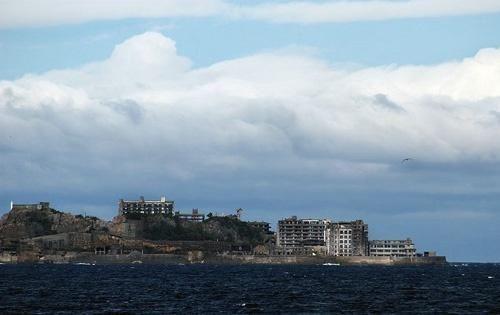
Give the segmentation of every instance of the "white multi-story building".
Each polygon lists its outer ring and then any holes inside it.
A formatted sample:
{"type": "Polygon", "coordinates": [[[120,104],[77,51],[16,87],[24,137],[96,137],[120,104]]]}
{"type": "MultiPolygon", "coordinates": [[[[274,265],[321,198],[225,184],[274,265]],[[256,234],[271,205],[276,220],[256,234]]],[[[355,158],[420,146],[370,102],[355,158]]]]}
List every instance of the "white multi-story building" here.
{"type": "Polygon", "coordinates": [[[374,240],[370,241],[370,256],[380,256],[403,257],[415,257],[416,253],[416,249],[414,244],[410,238],[405,239],[407,240],[374,240]]]}

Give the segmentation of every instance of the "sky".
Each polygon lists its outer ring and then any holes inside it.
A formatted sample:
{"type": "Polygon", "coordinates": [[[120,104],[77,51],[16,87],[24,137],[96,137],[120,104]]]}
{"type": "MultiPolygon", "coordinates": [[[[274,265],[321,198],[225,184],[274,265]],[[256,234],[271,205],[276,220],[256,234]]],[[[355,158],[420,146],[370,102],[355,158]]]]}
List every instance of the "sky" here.
{"type": "Polygon", "coordinates": [[[118,199],[157,198],[164,195],[175,200],[178,211],[200,208],[205,212],[232,213],[237,207],[245,208],[243,219],[268,221],[275,225],[277,220],[294,215],[304,218],[362,219],[369,224],[370,239],[403,239],[411,236],[419,250],[436,250],[451,261],[500,262],[500,141],[500,2],[495,0],[224,1],[220,0],[123,1],[0,0],[0,215],[9,211],[10,202],[21,203],[48,201],[57,209],[111,219],[117,212],[118,199]]]}

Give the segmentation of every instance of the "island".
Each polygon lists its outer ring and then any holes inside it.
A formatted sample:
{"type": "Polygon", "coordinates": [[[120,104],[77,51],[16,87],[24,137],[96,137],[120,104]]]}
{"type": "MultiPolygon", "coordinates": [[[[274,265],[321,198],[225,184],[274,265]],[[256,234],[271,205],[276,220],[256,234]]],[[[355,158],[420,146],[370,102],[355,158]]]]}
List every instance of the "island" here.
{"type": "Polygon", "coordinates": [[[136,200],[119,200],[117,215],[110,222],[97,217],[60,211],[51,207],[50,203],[23,204],[11,203],[11,209],[0,219],[0,263],[40,263],[109,264],[118,263],[185,264],[196,263],[219,264],[312,264],[337,265],[446,265],[446,258],[431,251],[418,254],[411,238],[392,240],[368,240],[368,225],[361,220],[349,221],[334,221],[327,219],[300,219],[294,216],[278,221],[276,233],[272,231],[268,222],[241,220],[243,209],[239,208],[232,214],[226,215],[210,212],[206,214],[197,209],[186,212],[175,211],[175,202],[162,196],[159,200],[147,200],[142,197],[136,200]]]}

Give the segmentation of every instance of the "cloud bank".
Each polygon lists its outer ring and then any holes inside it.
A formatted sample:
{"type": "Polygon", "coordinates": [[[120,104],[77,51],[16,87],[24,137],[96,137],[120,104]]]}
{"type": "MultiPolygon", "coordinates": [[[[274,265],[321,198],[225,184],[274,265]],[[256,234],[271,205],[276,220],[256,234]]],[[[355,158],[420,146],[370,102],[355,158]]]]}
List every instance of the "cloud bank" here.
{"type": "Polygon", "coordinates": [[[496,0],[415,0],[397,1],[385,0],[363,1],[323,1],[319,2],[309,1],[268,2],[259,4],[236,4],[229,1],[217,0],[118,0],[99,1],[93,0],[84,1],[72,0],[8,0],[0,2],[0,28],[8,28],[79,23],[98,20],[113,20],[130,18],[191,17],[223,17],[233,19],[260,20],[278,23],[320,23],[366,21],[395,19],[482,14],[500,12],[500,3],[496,0]]]}
{"type": "Polygon", "coordinates": [[[174,41],[158,33],[150,32],[133,37],[118,45],[107,60],[85,65],[77,69],[55,70],[39,75],[27,75],[15,81],[0,81],[0,163],[10,166],[0,173],[2,187],[24,185],[17,178],[45,178],[51,174],[60,174],[49,182],[56,186],[69,181],[89,180],[99,185],[103,184],[102,174],[111,179],[142,174],[171,181],[207,178],[214,174],[244,174],[250,178],[286,178],[308,174],[328,180],[385,174],[397,171],[402,157],[415,158],[414,167],[461,164],[496,164],[500,162],[500,143],[496,138],[500,133],[500,86],[491,83],[500,81],[500,49],[483,49],[471,58],[432,66],[387,66],[354,70],[337,69],[317,58],[293,52],[270,52],[222,62],[200,69],[192,69],[189,59],[177,54],[174,41]]]}
{"type": "Polygon", "coordinates": [[[496,12],[500,11],[500,2],[493,0],[481,0],[477,1],[461,0],[408,0],[404,1],[376,0],[358,1],[327,1],[323,2],[303,1],[293,1],[281,3],[267,3],[262,5],[234,8],[238,17],[270,21],[280,23],[302,23],[306,24],[315,23],[349,22],[356,21],[371,21],[410,18],[415,18],[480,14],[496,12]]]}

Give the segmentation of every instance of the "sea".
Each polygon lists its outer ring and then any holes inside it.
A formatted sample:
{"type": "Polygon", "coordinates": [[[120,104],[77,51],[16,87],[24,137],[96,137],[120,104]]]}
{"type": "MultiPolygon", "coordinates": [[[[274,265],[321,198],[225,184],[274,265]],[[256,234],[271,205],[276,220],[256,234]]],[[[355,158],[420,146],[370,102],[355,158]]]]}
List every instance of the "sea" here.
{"type": "Polygon", "coordinates": [[[255,313],[287,314],[291,313],[358,314],[376,313],[393,314],[434,314],[438,313],[455,314],[500,314],[500,264],[477,264],[453,263],[447,266],[345,266],[323,265],[185,265],[71,265],[42,264],[30,265],[0,265],[0,314],[159,314],[222,313],[226,314],[255,313]]]}

